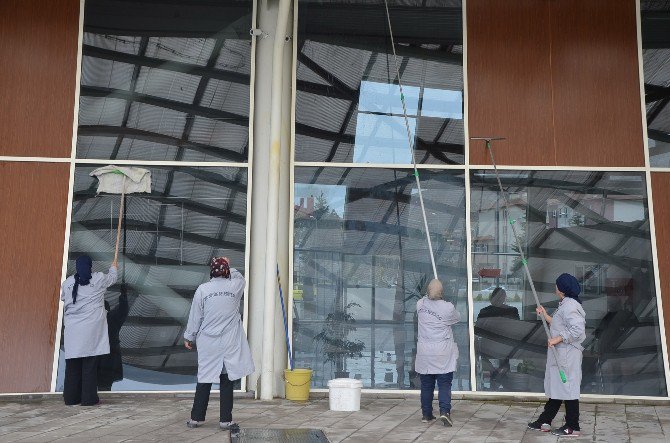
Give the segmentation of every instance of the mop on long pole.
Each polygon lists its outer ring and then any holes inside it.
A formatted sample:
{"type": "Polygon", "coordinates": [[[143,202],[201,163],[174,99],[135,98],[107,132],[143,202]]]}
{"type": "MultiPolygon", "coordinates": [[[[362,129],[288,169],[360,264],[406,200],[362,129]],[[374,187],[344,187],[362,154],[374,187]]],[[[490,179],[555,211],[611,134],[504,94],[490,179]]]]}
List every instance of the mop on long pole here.
{"type": "MultiPolygon", "coordinates": [[[[514,238],[519,252],[521,256],[521,261],[531,288],[537,307],[541,306],[535,287],[522,246],[516,231],[515,224],[516,221],[508,213],[508,222],[511,226],[514,238]]],[[[507,197],[502,185],[495,160],[491,145],[491,141],[496,140],[503,140],[503,138],[472,137],[473,140],[485,140],[487,149],[489,153],[500,192],[503,198],[504,202],[506,208],[510,207],[507,197]]],[[[559,372],[562,383],[567,383],[567,378],[563,370],[560,365],[556,349],[555,347],[551,347],[559,372]]],[[[547,339],[551,338],[550,330],[544,315],[540,315],[547,339]]]]}
{"type": "Polygon", "coordinates": [[[423,220],[425,233],[429,251],[434,278],[438,280],[438,277],[431,239],[426,214],[421,185],[415,157],[415,147],[412,138],[407,112],[404,93],[398,63],[388,5],[387,0],[384,0],[387,20],[389,28],[391,43],[396,74],[398,82],[401,102],[402,106],[408,141],[408,145],[411,151],[413,167],[413,174],[415,178],[423,220]]]}
{"type": "MultiPolygon", "coordinates": [[[[109,165],[95,170],[90,173],[90,175],[98,178],[98,186],[97,193],[120,194],[121,198],[119,208],[119,219],[118,223],[114,256],[114,262],[118,261],[119,246],[120,242],[122,220],[125,213],[125,195],[131,193],[151,193],[151,174],[149,170],[136,167],[121,167],[109,165]]],[[[125,282],[125,267],[124,269],[124,284],[125,282]]]]}
{"type": "Polygon", "coordinates": [[[287,317],[284,301],[283,293],[280,279],[279,266],[277,263],[277,278],[279,289],[280,300],[282,309],[283,318],[288,356],[290,364],[290,369],[293,370],[294,368],[294,363],[290,344],[288,328],[287,317]]]}

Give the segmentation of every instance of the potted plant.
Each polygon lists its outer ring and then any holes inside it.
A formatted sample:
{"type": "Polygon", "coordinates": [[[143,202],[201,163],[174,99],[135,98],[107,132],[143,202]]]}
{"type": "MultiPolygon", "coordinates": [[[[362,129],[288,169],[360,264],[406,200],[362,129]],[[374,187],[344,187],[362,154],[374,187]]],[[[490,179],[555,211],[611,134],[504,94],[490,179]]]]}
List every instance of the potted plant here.
{"type": "Polygon", "coordinates": [[[350,333],[356,331],[355,319],[348,310],[353,307],[361,307],[356,303],[350,303],[344,306],[344,307],[328,314],[325,320],[324,329],[313,338],[324,343],[326,361],[331,361],[335,366],[335,378],[349,378],[349,373],[346,367],[346,359],[362,357],[362,351],[365,347],[364,343],[359,340],[353,341],[348,339],[350,333]]]}

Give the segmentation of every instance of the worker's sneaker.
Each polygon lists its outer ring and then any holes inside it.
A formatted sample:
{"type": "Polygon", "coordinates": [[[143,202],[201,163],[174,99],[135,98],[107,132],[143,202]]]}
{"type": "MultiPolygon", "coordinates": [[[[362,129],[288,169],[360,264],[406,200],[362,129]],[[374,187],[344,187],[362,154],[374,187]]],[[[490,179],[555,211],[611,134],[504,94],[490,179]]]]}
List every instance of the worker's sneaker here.
{"type": "Polygon", "coordinates": [[[536,430],[544,432],[550,432],[551,428],[550,424],[546,423],[543,423],[538,420],[530,423],[528,423],[528,429],[536,430]]]}
{"type": "Polygon", "coordinates": [[[453,426],[453,423],[449,412],[441,412],[440,416],[440,420],[441,420],[444,426],[451,427],[453,426]]]}
{"type": "Polygon", "coordinates": [[[189,419],[186,423],[187,427],[190,428],[197,428],[205,422],[203,421],[198,421],[191,419],[189,419]]]}
{"type": "Polygon", "coordinates": [[[574,429],[566,425],[563,426],[557,429],[552,430],[551,433],[553,435],[562,436],[573,437],[577,437],[581,436],[581,434],[580,430],[574,429]]]}
{"type": "Polygon", "coordinates": [[[231,421],[229,422],[220,422],[220,429],[223,430],[232,430],[232,428],[237,427],[238,427],[237,423],[231,421]]]}
{"type": "Polygon", "coordinates": [[[436,417],[431,414],[430,416],[423,416],[421,421],[423,422],[421,423],[428,423],[433,421],[436,420],[436,417]]]}

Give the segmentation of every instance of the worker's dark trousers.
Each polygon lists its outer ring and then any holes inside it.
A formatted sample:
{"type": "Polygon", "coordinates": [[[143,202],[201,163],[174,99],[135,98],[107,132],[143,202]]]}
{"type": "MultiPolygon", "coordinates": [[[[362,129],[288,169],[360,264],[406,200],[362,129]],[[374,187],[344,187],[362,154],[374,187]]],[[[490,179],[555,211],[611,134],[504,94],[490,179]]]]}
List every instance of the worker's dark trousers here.
{"type": "Polygon", "coordinates": [[[66,363],[63,395],[65,404],[70,405],[80,404],[83,406],[91,406],[97,404],[99,401],[97,390],[97,376],[98,356],[87,357],[66,359],[66,363]]]}
{"type": "MultiPolygon", "coordinates": [[[[229,379],[227,374],[220,374],[220,422],[232,422],[233,397],[233,382],[229,379]]],[[[191,413],[191,419],[197,421],[205,421],[212,383],[197,383],[193,407],[191,413]]]]}
{"type": "Polygon", "coordinates": [[[557,414],[563,401],[565,403],[566,417],[566,425],[574,430],[580,430],[579,423],[579,399],[571,400],[567,400],[549,399],[545,405],[544,410],[538,419],[542,423],[550,424],[557,414]]]}

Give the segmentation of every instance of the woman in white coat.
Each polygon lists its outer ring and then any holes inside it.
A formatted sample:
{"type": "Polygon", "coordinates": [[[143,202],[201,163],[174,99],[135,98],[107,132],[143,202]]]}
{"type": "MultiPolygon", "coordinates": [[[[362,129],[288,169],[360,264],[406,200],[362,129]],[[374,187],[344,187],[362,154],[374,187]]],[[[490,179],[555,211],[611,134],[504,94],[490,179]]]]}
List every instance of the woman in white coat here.
{"type": "Polygon", "coordinates": [[[235,425],[232,419],[233,397],[233,382],[254,372],[255,368],[242,323],[240,312],[240,303],[245,287],[245,280],[241,273],[230,267],[228,257],[214,257],[210,264],[210,281],[199,286],[195,292],[185,333],[185,347],[190,350],[196,345],[198,356],[198,380],[191,417],[186,426],[192,428],[197,427],[203,423],[205,419],[212,383],[220,383],[220,429],[229,429],[235,425]]]}
{"type": "Polygon", "coordinates": [[[453,335],[452,326],[460,321],[460,315],[452,303],[443,300],[443,287],[439,280],[433,279],[428,286],[428,294],[417,302],[418,332],[417,353],[415,363],[415,371],[420,375],[421,385],[421,396],[422,422],[427,423],[437,418],[433,416],[433,402],[435,385],[437,382],[440,418],[445,426],[453,426],[450,414],[451,410],[451,387],[459,353],[453,335]]]}
{"type": "Polygon", "coordinates": [[[64,281],[61,290],[61,299],[64,304],[63,312],[64,346],[66,364],[63,394],[65,405],[74,405],[91,406],[99,403],[97,388],[97,374],[98,356],[110,353],[104,296],[107,289],[117,281],[117,261],[112,262],[108,275],[100,272],[92,273],[92,259],[88,256],[79,256],[76,261],[76,273],[64,281]]]}
{"type": "Polygon", "coordinates": [[[551,337],[548,341],[548,347],[555,347],[558,358],[558,363],[553,352],[548,352],[544,383],[545,393],[549,398],[540,417],[535,421],[528,424],[528,428],[548,432],[551,428],[551,423],[559,411],[561,404],[565,403],[566,423],[559,428],[552,430],[552,434],[562,436],[580,436],[579,415],[579,402],[582,373],[582,358],[583,348],[581,344],[585,339],[585,314],[579,295],[581,291],[578,281],[574,276],[564,273],[556,281],[556,294],[560,299],[559,305],[553,316],[549,316],[542,306],[537,308],[538,315],[543,315],[550,326],[551,337]],[[567,379],[567,383],[563,383],[558,369],[563,370],[567,379]]]}

